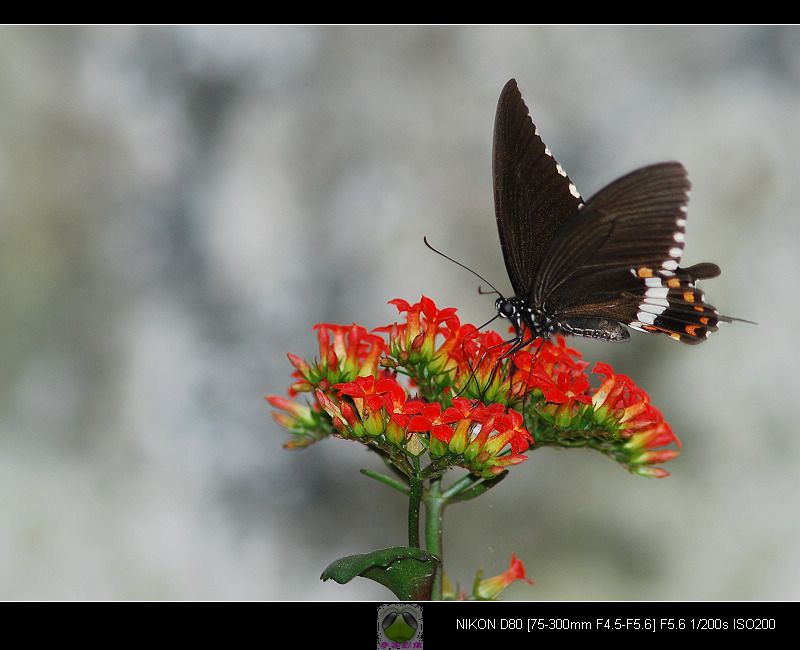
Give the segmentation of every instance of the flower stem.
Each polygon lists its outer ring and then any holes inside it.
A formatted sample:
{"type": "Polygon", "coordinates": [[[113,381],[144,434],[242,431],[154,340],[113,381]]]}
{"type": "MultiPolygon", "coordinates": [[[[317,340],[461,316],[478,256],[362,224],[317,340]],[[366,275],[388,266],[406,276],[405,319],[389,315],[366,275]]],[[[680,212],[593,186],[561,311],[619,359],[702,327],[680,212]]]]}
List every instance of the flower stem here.
{"type": "Polygon", "coordinates": [[[410,478],[409,493],[408,534],[409,546],[415,548],[420,548],[419,526],[420,508],[422,493],[423,480],[417,476],[412,476],[410,478]]]}
{"type": "Polygon", "coordinates": [[[442,596],[443,579],[442,531],[443,513],[447,500],[443,494],[441,485],[442,477],[438,476],[430,479],[430,485],[422,497],[426,507],[426,519],[425,528],[426,550],[435,555],[442,560],[442,569],[437,572],[434,580],[431,598],[433,600],[441,600],[442,596]]]}

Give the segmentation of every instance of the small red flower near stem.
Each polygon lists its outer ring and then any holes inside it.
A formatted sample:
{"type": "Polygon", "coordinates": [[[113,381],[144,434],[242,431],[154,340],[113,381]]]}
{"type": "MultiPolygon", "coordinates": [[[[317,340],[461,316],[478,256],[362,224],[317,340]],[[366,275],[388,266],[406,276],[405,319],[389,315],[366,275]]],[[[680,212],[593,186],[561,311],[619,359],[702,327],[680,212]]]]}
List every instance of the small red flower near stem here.
{"type": "Polygon", "coordinates": [[[512,554],[511,564],[507,571],[495,577],[480,581],[475,590],[475,595],[482,600],[495,600],[504,589],[517,580],[523,580],[533,585],[533,581],[525,577],[525,570],[522,562],[512,554]]]}

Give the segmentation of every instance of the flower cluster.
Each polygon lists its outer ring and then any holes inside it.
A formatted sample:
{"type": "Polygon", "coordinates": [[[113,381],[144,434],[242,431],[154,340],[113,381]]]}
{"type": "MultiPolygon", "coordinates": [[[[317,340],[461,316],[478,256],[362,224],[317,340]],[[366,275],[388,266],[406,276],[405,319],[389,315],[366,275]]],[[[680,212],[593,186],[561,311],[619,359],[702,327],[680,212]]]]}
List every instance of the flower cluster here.
{"type": "Polygon", "coordinates": [[[408,397],[404,389],[392,378],[358,377],[355,381],[334,386],[338,394],[337,400],[318,390],[316,398],[330,416],[339,435],[344,438],[367,439],[396,459],[396,450],[416,458],[426,450],[433,462],[426,474],[430,474],[445,466],[461,466],[484,478],[491,478],[503,472],[505,468],[523,461],[527,457],[521,453],[527,449],[532,441],[528,432],[522,425],[523,417],[513,410],[506,411],[502,404],[482,405],[463,398],[453,398],[451,407],[443,408],[441,404],[408,397]]]}
{"type": "Polygon", "coordinates": [[[359,376],[374,376],[379,373],[378,362],[387,350],[383,337],[368,333],[364,327],[354,324],[350,327],[322,323],[314,326],[318,333],[320,355],[318,360],[311,364],[296,355],[288,353],[289,362],[296,368],[292,376],[294,380],[288,391],[291,399],[278,396],[267,396],[268,403],[283,411],[272,413],[277,422],[296,436],[283,445],[288,449],[301,448],[336,432],[332,425],[331,420],[322,409],[319,400],[310,405],[298,403],[295,398],[301,393],[312,393],[317,390],[329,391],[332,384],[350,381],[359,376]]]}
{"type": "Polygon", "coordinates": [[[406,319],[370,332],[360,326],[316,325],[320,357],[311,364],[290,353],[288,357],[295,369],[288,399],[276,396],[266,397],[279,411],[273,416],[294,435],[286,447],[301,447],[329,435],[356,440],[380,450],[400,471],[410,471],[410,463],[427,454],[429,476],[455,465],[487,479],[526,459],[526,452],[544,445],[571,447],[579,446],[598,450],[638,475],[660,477],[669,475],[659,465],[677,455],[680,443],[658,410],[650,404],[648,395],[624,375],[616,375],[608,365],[600,362],[587,374],[588,363],[559,336],[556,341],[538,341],[510,355],[510,346],[495,332],[479,332],[473,325],[461,323],[454,308],[440,309],[424,295],[418,303],[390,301],[406,319]],[[300,393],[311,394],[311,404],[297,402],[300,393]],[[592,389],[592,375],[600,386],[592,389]]]}
{"type": "Polygon", "coordinates": [[[570,447],[584,446],[604,453],[633,473],[648,477],[664,478],[670,474],[658,465],[678,455],[680,443],[658,409],[649,403],[649,396],[627,376],[615,374],[607,363],[596,363],[591,373],[601,378],[600,386],[592,391],[588,376],[581,372],[576,375],[573,368],[553,369],[550,383],[541,382],[545,402],[534,405],[528,412],[526,422],[538,446],[551,445],[570,447]]]}

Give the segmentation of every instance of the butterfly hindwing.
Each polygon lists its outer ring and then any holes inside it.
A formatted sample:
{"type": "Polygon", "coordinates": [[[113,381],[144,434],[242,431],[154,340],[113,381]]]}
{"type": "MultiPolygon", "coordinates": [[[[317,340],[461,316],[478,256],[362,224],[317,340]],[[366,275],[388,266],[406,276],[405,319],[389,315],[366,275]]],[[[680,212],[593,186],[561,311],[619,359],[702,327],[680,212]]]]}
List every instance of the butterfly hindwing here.
{"type": "MultiPolygon", "coordinates": [[[[635,319],[627,323],[631,328],[648,333],[663,333],[686,344],[695,344],[703,341],[712,332],[717,331],[719,321],[731,322],[731,318],[719,314],[714,307],[706,303],[704,293],[696,287],[696,281],[708,276],[696,273],[694,269],[700,265],[686,269],[678,268],[673,274],[655,269],[640,268],[637,273],[645,279],[648,288],[639,303],[635,319]]],[[[714,267],[718,276],[719,268],[709,262],[702,265],[714,267]]]]}

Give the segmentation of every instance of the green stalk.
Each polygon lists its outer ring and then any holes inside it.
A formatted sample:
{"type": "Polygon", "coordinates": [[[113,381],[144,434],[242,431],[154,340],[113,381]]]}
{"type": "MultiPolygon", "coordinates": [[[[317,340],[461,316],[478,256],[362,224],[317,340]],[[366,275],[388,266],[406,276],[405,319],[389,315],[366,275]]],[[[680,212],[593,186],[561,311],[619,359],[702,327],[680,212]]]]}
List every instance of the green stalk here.
{"type": "Polygon", "coordinates": [[[442,600],[443,576],[443,559],[442,548],[443,530],[442,526],[444,508],[447,502],[442,492],[441,476],[431,478],[429,487],[422,496],[426,506],[426,519],[425,528],[426,550],[435,555],[442,560],[442,564],[434,579],[431,600],[442,600]]]}
{"type": "Polygon", "coordinates": [[[420,510],[420,504],[422,496],[422,490],[423,480],[416,476],[410,477],[409,492],[408,533],[409,547],[420,548],[419,526],[420,510]]]}

